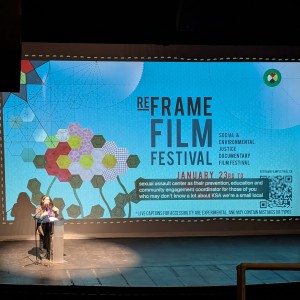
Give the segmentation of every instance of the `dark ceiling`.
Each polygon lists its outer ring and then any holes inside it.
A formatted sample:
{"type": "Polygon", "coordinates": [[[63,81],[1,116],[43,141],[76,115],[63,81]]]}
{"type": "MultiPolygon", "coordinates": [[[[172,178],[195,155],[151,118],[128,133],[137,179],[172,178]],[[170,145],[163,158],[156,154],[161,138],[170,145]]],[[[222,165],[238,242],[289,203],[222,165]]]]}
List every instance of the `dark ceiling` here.
{"type": "MultiPolygon", "coordinates": [[[[2,0],[0,4],[0,63],[2,70],[0,80],[0,91],[14,91],[19,89],[20,60],[22,49],[22,42],[63,43],[121,44],[185,45],[252,46],[268,46],[268,48],[276,49],[283,45],[293,49],[293,58],[297,54],[300,44],[300,25],[297,7],[281,2],[279,7],[273,3],[269,3],[259,6],[254,6],[252,2],[244,1],[234,5],[227,2],[204,1],[198,0],[161,0],[143,1],[131,0],[123,1],[83,0],[2,0]]],[[[257,51],[256,55],[263,53],[257,51]]],[[[281,51],[278,56],[282,57],[281,51]]],[[[270,51],[266,55],[270,55],[270,51]]]]}
{"type": "Polygon", "coordinates": [[[297,7],[282,3],[278,7],[274,4],[264,9],[263,6],[253,6],[252,2],[246,1],[234,5],[227,2],[218,3],[214,1],[188,0],[163,0],[141,1],[132,0],[122,1],[84,0],[3,0],[0,4],[0,30],[2,42],[13,42],[14,38],[17,42],[84,43],[144,44],[174,45],[178,44],[187,45],[300,45],[300,25],[297,7]]]}
{"type": "Polygon", "coordinates": [[[297,9],[283,4],[278,7],[271,3],[264,11],[262,6],[255,7],[251,1],[244,1],[234,5],[227,2],[218,3],[214,1],[188,0],[116,1],[87,0],[75,1],[58,0],[46,1],[22,1],[22,20],[21,25],[22,41],[29,42],[72,42],[95,43],[130,43],[173,44],[250,45],[278,45],[282,44],[295,45],[300,44],[300,24],[297,9]]]}

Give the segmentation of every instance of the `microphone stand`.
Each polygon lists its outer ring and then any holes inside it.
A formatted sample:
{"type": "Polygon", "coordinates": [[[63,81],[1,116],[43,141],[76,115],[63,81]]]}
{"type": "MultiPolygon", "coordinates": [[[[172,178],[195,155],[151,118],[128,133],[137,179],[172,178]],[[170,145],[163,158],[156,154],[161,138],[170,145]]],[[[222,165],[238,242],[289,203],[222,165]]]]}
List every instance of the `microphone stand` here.
{"type": "Polygon", "coordinates": [[[37,215],[36,213],[33,217],[35,225],[34,228],[35,226],[35,259],[33,262],[29,256],[28,256],[31,261],[32,261],[32,263],[22,266],[25,267],[33,265],[38,265],[49,266],[47,265],[42,263],[40,259],[39,258],[38,251],[37,234],[37,220],[36,215],[37,215]]]}

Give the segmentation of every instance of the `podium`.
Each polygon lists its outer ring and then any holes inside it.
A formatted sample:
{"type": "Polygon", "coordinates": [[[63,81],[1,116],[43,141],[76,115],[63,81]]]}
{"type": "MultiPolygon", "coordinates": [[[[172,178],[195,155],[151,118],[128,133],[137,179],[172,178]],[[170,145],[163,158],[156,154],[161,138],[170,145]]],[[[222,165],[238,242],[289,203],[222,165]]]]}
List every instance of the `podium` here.
{"type": "Polygon", "coordinates": [[[53,231],[51,243],[51,248],[50,261],[54,263],[63,263],[64,261],[63,256],[64,258],[64,220],[62,219],[56,219],[52,221],[53,225],[53,231]]]}

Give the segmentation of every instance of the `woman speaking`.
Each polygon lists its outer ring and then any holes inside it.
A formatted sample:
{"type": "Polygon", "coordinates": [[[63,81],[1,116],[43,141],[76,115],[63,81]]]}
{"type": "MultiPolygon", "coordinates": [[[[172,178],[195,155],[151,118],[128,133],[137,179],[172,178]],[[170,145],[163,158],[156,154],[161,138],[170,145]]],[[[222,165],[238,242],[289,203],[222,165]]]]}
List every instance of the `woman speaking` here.
{"type": "Polygon", "coordinates": [[[48,195],[44,195],[41,199],[40,205],[36,208],[36,212],[35,216],[37,223],[37,231],[39,232],[40,242],[40,256],[44,258],[50,259],[51,247],[51,242],[53,231],[53,222],[51,222],[51,218],[56,218],[59,214],[59,210],[53,203],[52,199],[48,195]]]}

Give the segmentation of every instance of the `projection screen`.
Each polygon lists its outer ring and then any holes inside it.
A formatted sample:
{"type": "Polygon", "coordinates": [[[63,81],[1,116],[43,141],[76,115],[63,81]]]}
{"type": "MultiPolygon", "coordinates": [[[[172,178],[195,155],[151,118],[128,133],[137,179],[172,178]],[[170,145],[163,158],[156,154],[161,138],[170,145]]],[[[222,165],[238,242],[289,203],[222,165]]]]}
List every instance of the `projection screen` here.
{"type": "Polygon", "coordinates": [[[300,63],[296,61],[238,60],[203,60],[157,59],[146,57],[130,58],[77,55],[40,54],[29,50],[22,56],[20,87],[20,93],[2,92],[1,126],[3,167],[2,229],[14,224],[13,207],[28,196],[31,203],[23,206],[29,211],[39,204],[41,195],[49,194],[61,211],[68,232],[90,232],[106,235],[156,234],[173,235],[210,234],[211,229],[216,234],[239,232],[258,232],[271,229],[274,223],[277,232],[295,231],[300,211],[299,169],[300,129],[300,63]]]}

